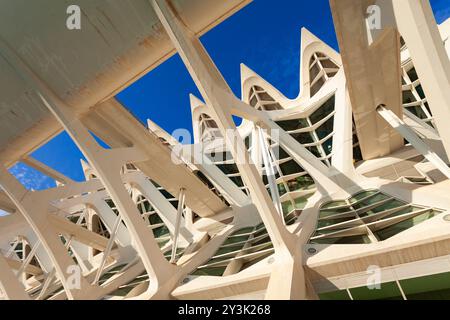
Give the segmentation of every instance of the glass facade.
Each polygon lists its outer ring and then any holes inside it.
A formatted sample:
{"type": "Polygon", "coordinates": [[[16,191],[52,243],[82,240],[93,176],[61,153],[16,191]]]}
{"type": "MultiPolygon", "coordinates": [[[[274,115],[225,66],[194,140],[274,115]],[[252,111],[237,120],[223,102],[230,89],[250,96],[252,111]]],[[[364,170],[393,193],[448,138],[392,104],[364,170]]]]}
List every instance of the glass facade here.
{"type": "Polygon", "coordinates": [[[310,87],[310,97],[314,96],[323,86],[323,85],[339,71],[339,68],[336,62],[335,62],[329,57],[323,53],[319,52],[315,52],[310,59],[309,67],[310,87]]]}
{"type": "Polygon", "coordinates": [[[362,191],[345,200],[329,202],[321,207],[315,232],[310,239],[310,243],[315,244],[361,244],[382,241],[387,239],[424,221],[442,212],[442,210],[409,204],[377,190],[362,191]]]}

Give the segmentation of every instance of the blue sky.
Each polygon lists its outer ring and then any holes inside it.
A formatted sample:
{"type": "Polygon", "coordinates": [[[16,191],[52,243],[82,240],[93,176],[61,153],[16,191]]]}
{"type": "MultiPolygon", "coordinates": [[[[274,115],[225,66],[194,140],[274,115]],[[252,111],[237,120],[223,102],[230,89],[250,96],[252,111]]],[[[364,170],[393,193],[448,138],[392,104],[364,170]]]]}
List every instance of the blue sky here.
{"type": "MultiPolygon", "coordinates": [[[[240,62],[246,64],[279,89],[282,93],[291,98],[297,96],[299,89],[299,64],[300,28],[305,27],[338,51],[328,0],[303,1],[289,0],[253,0],[255,1],[204,35],[201,40],[236,95],[240,97],[240,62]]],[[[179,57],[176,55],[171,58],[119,94],[117,99],[144,123],[148,117],[170,133],[179,128],[192,129],[189,101],[189,92],[201,97],[179,57]]],[[[32,154],[32,156],[77,181],[84,180],[80,163],[81,153],[65,133],[61,134],[32,154]]],[[[37,190],[49,188],[55,185],[54,181],[20,162],[10,170],[27,188],[37,190]]],[[[430,0],[438,24],[450,16],[450,0],[430,0]]]]}

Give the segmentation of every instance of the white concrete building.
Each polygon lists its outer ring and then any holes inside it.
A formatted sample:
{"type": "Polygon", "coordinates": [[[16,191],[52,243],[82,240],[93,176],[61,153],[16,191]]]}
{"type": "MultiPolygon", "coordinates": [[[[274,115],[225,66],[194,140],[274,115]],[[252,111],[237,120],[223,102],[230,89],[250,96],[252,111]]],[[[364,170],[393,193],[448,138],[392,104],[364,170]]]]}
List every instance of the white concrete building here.
{"type": "MultiPolygon", "coordinates": [[[[114,4],[93,0],[81,4],[92,25],[74,36],[56,30],[52,18],[37,30],[32,16],[20,17],[24,4],[20,1],[1,4],[0,27],[0,63],[4,112],[0,120],[0,208],[8,214],[0,217],[0,298],[9,299],[431,299],[450,298],[450,130],[445,120],[450,118],[450,19],[437,26],[428,1],[410,0],[381,1],[329,0],[341,53],[336,52],[306,29],[301,30],[300,94],[290,100],[248,67],[241,65],[242,98],[235,97],[197,37],[248,3],[242,0],[215,1],[139,0],[114,4]],[[113,96],[175,52],[179,53],[203,97],[190,96],[195,144],[182,145],[150,119],[145,128],[113,96]],[[82,163],[86,181],[76,182],[28,155],[65,129],[88,161],[82,163]],[[7,169],[21,161],[57,181],[57,187],[39,191],[27,190],[7,169]],[[12,31],[7,25],[17,19],[25,28],[12,31]],[[119,45],[115,28],[128,32],[119,45]],[[100,27],[100,10],[111,25],[100,27]],[[109,150],[99,146],[92,133],[109,145],[109,150]],[[244,119],[236,128],[232,114],[244,119]],[[135,18],[126,26],[121,17],[135,18]]],[[[52,3],[55,12],[65,5],[52,3]]]]}

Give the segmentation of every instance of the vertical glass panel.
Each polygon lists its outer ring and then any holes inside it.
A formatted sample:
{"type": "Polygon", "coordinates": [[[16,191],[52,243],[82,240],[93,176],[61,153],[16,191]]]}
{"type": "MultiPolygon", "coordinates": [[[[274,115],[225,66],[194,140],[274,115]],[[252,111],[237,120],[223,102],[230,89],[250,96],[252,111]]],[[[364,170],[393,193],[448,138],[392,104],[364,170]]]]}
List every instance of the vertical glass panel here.
{"type": "Polygon", "coordinates": [[[403,104],[406,104],[417,101],[416,100],[416,99],[410,90],[404,90],[406,91],[402,91],[402,98],[403,104]]]}
{"type": "Polygon", "coordinates": [[[411,81],[412,82],[416,81],[418,78],[418,76],[414,67],[407,72],[407,73],[411,81]]]}
{"type": "Polygon", "coordinates": [[[334,95],[330,98],[327,101],[309,116],[310,119],[312,124],[314,124],[323,119],[327,116],[334,111],[335,102],[335,98],[334,95]]]}
{"type": "Polygon", "coordinates": [[[333,128],[334,118],[333,116],[326,121],[318,128],[316,129],[316,133],[318,137],[320,140],[323,139],[333,132],[333,128]]]}
{"type": "Polygon", "coordinates": [[[303,144],[313,143],[314,142],[313,138],[310,133],[311,132],[303,132],[301,133],[297,133],[291,134],[294,139],[300,143],[303,144]]]}
{"type": "Polygon", "coordinates": [[[279,165],[283,175],[287,175],[292,174],[303,172],[303,170],[294,160],[290,160],[286,162],[279,165]]]}
{"type": "Polygon", "coordinates": [[[416,90],[421,99],[425,99],[425,94],[421,85],[419,84],[420,85],[416,86],[416,90]]]}

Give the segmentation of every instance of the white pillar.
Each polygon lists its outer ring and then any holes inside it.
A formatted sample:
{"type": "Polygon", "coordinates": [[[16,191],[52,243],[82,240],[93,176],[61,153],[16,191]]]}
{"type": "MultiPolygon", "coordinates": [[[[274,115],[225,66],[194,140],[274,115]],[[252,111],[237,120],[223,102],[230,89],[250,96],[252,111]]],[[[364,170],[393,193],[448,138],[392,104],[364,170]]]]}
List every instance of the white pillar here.
{"type": "Polygon", "coordinates": [[[30,225],[41,243],[46,250],[53,264],[59,279],[66,292],[69,299],[87,298],[93,298],[96,294],[95,287],[90,286],[83,276],[80,277],[79,287],[71,287],[73,271],[71,267],[74,265],[74,261],[69,255],[67,250],[62,243],[59,237],[60,231],[49,222],[48,209],[51,200],[51,193],[47,192],[32,192],[27,190],[8,172],[4,166],[0,166],[0,184],[30,225]]]}
{"type": "Polygon", "coordinates": [[[377,106],[377,112],[414,147],[418,151],[428,160],[443,174],[450,179],[450,169],[447,165],[413,130],[400,119],[390,110],[389,110],[383,106],[377,106]]]}
{"type": "Polygon", "coordinates": [[[0,252],[0,286],[7,299],[14,300],[29,300],[30,298],[26,292],[23,286],[16,277],[6,260],[0,252]]]}
{"type": "Polygon", "coordinates": [[[180,228],[184,206],[185,198],[185,192],[183,188],[182,188],[179,193],[178,203],[177,214],[174,233],[173,236],[171,257],[170,260],[171,263],[175,263],[176,251],[177,251],[178,243],[178,239],[180,231],[180,228]]]}
{"type": "Polygon", "coordinates": [[[283,212],[282,208],[277,184],[276,183],[275,173],[268,148],[267,142],[265,137],[261,128],[259,128],[259,141],[260,143],[262,156],[264,164],[265,173],[269,183],[269,187],[274,205],[281,217],[283,224],[284,222],[283,212]]]}
{"type": "MultiPolygon", "coordinates": [[[[242,178],[249,190],[252,199],[265,225],[274,247],[276,263],[280,268],[274,268],[269,282],[268,297],[273,298],[277,297],[299,299],[306,297],[306,286],[300,251],[296,242],[296,236],[290,233],[279,219],[279,214],[275,208],[255,166],[251,161],[243,141],[238,132],[232,118],[232,113],[240,116],[249,115],[251,120],[258,121],[260,113],[247,105],[243,106],[248,111],[244,113],[238,106],[244,103],[234,96],[234,95],[195,34],[182,23],[165,0],[150,0],[155,11],[171,39],[208,106],[235,160],[242,178]],[[292,266],[288,273],[281,271],[282,265],[292,266]],[[273,286],[276,282],[279,287],[273,286]]],[[[295,139],[289,136],[296,143],[295,139]]]]}
{"type": "Polygon", "coordinates": [[[398,29],[405,41],[424,90],[438,130],[448,157],[450,160],[450,127],[448,123],[450,116],[450,62],[438,29],[434,17],[429,1],[407,0],[392,0],[392,4],[394,11],[398,29]]]}

